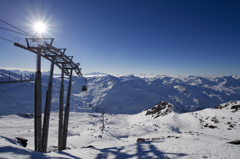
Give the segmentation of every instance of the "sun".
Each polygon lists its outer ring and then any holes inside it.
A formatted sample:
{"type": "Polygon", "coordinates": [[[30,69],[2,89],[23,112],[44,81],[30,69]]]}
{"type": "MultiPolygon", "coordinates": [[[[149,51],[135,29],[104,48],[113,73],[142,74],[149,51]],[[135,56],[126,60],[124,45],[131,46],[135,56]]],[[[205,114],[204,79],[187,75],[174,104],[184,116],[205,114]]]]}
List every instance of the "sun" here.
{"type": "Polygon", "coordinates": [[[44,33],[46,30],[46,25],[42,23],[38,23],[40,22],[36,23],[35,24],[35,30],[40,33],[44,33]]]}

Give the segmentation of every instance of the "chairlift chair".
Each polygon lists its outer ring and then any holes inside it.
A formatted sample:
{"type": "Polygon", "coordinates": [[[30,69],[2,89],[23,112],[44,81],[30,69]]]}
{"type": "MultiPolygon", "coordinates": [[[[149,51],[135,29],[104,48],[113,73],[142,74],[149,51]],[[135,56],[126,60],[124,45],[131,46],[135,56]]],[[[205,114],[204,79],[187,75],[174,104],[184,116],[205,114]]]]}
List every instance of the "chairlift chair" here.
{"type": "Polygon", "coordinates": [[[91,109],[92,108],[92,104],[89,104],[89,109],[91,109]]]}
{"type": "Polygon", "coordinates": [[[86,93],[87,91],[86,78],[85,80],[85,85],[82,86],[81,91],[81,92],[86,93]]]}
{"type": "Polygon", "coordinates": [[[87,86],[85,85],[83,85],[81,90],[82,92],[86,92],[87,90],[87,86]]]}

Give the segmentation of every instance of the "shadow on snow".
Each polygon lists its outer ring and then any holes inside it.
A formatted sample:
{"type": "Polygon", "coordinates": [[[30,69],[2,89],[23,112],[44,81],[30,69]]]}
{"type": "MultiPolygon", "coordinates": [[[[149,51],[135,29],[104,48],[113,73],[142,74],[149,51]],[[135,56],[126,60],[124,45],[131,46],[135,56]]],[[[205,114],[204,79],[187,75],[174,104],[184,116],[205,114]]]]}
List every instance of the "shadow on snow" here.
{"type": "MultiPolygon", "coordinates": [[[[6,146],[0,147],[0,159],[3,157],[4,159],[4,154],[7,154],[7,156],[18,157],[16,156],[22,155],[30,159],[50,159],[48,158],[55,159],[66,159],[66,157],[51,157],[44,154],[45,153],[35,151],[25,148],[16,145],[16,141],[13,139],[2,136],[0,136],[0,138],[2,138],[6,140],[10,143],[14,145],[12,146],[6,146]]],[[[76,157],[68,153],[64,152],[59,152],[59,154],[67,156],[67,158],[81,159],[78,157],[76,157]]]]}
{"type": "MultiPolygon", "coordinates": [[[[147,142],[143,142],[137,143],[133,145],[129,148],[130,147],[121,146],[123,147],[114,147],[110,148],[98,149],[101,153],[100,152],[96,158],[96,159],[109,158],[107,157],[119,159],[125,158],[129,158],[136,157],[140,159],[141,158],[154,158],[163,159],[167,159],[169,158],[168,155],[172,155],[176,156],[176,158],[182,157],[188,155],[184,153],[176,153],[164,152],[160,151],[157,147],[152,144],[151,143],[155,141],[145,141],[147,142]],[[130,152],[132,151],[133,153],[130,152]],[[136,150],[135,148],[136,146],[136,150]]],[[[155,142],[156,143],[156,140],[155,142]]]]}

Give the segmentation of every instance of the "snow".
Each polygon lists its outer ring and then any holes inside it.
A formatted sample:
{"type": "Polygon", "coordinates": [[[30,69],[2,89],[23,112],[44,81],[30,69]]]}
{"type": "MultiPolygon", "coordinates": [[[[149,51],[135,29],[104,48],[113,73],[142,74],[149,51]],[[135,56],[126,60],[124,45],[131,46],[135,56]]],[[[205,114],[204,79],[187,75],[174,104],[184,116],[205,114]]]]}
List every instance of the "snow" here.
{"type": "MultiPolygon", "coordinates": [[[[221,158],[239,158],[240,154],[239,149],[239,145],[235,145],[227,144],[227,142],[239,139],[239,122],[239,112],[233,113],[230,111],[225,112],[217,109],[204,109],[206,110],[197,111],[193,113],[181,113],[183,114],[174,113],[154,119],[150,116],[146,116],[144,111],[136,115],[118,114],[106,114],[105,119],[105,130],[101,133],[102,118],[99,113],[87,113],[71,112],[68,135],[68,146],[72,149],[59,152],[54,152],[41,154],[33,151],[34,147],[33,138],[33,118],[26,118],[15,115],[2,116],[0,120],[1,124],[0,153],[2,158],[30,158],[34,155],[34,157],[45,158],[55,157],[60,158],[149,158],[221,158]],[[210,119],[216,115],[221,122],[216,124],[219,127],[214,129],[206,128],[202,129],[198,119],[204,119],[204,124],[207,123],[215,124],[210,119]],[[29,139],[27,149],[17,145],[14,140],[18,136],[29,139]],[[228,121],[235,123],[233,130],[227,130],[228,125],[226,124],[228,121]],[[137,138],[144,138],[149,140],[144,142],[136,143],[137,138]],[[92,144],[96,148],[82,148],[92,144]],[[205,120],[208,115],[209,119],[205,120]]],[[[52,112],[51,115],[48,148],[51,149],[51,146],[57,146],[58,112],[52,112]]]]}
{"type": "MultiPolygon", "coordinates": [[[[185,159],[190,158],[240,158],[239,145],[235,145],[226,143],[235,140],[239,140],[240,126],[240,112],[237,106],[240,105],[239,95],[240,83],[239,77],[232,76],[228,77],[181,77],[150,75],[138,75],[120,76],[106,75],[98,73],[92,73],[87,78],[88,91],[86,94],[80,93],[80,88],[84,83],[83,78],[73,77],[71,102],[71,108],[68,131],[68,141],[67,145],[70,149],[64,150],[60,152],[56,151],[58,139],[58,100],[60,84],[60,77],[56,76],[53,81],[53,89],[48,148],[49,153],[34,152],[34,119],[31,114],[25,115],[22,114],[33,113],[34,89],[34,82],[28,82],[1,84],[0,87],[1,94],[0,99],[0,158],[116,158],[181,158],[185,159]],[[157,117],[153,114],[147,115],[145,113],[162,101],[168,102],[172,107],[163,107],[162,112],[169,108],[171,112],[165,115],[161,115],[157,117]],[[24,148],[17,142],[16,137],[20,137],[28,139],[28,145],[24,148]],[[106,112],[104,117],[105,129],[101,131],[103,119],[100,112],[106,112]],[[92,110],[88,109],[89,100],[93,106],[92,110]],[[136,143],[138,138],[142,138],[146,141],[136,143]],[[216,126],[216,128],[209,128],[209,125],[216,126]],[[95,147],[87,148],[90,144],[95,147]],[[216,105],[220,109],[213,109],[216,105]]],[[[43,86],[43,104],[44,104],[48,75],[42,76],[43,86]]],[[[65,98],[68,82],[68,78],[65,76],[65,98]]]]}

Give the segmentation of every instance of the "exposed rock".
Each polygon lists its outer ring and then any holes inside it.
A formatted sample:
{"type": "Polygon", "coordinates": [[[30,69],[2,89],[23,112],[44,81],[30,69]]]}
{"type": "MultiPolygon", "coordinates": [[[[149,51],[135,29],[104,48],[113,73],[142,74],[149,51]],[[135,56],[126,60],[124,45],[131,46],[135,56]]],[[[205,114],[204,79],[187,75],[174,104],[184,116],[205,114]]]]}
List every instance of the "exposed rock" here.
{"type": "Polygon", "coordinates": [[[83,148],[96,148],[92,145],[88,145],[90,146],[82,147],[83,148]]]}
{"type": "Polygon", "coordinates": [[[237,105],[237,101],[231,101],[229,102],[217,105],[215,108],[216,109],[224,109],[222,108],[229,109],[233,109],[232,113],[233,111],[233,113],[237,112],[240,108],[240,105],[237,105]]]}
{"type": "Polygon", "coordinates": [[[213,129],[218,127],[216,126],[205,124],[204,127],[208,127],[213,129]]]}
{"type": "Polygon", "coordinates": [[[160,138],[152,138],[152,140],[158,140],[162,138],[160,138]]]}
{"type": "Polygon", "coordinates": [[[173,138],[177,139],[181,137],[182,136],[172,136],[174,135],[170,136],[170,135],[166,137],[168,138],[173,138]]]}
{"type": "Polygon", "coordinates": [[[167,115],[172,112],[173,106],[175,110],[175,107],[177,111],[179,109],[172,104],[164,101],[161,101],[152,108],[147,110],[143,110],[146,111],[147,111],[145,115],[151,115],[155,118],[160,117],[158,116],[163,116],[167,115]]]}
{"type": "Polygon", "coordinates": [[[229,106],[229,103],[223,103],[225,104],[220,104],[215,107],[215,109],[221,109],[226,107],[229,106]]]}
{"type": "Polygon", "coordinates": [[[138,138],[137,140],[137,144],[138,142],[142,142],[147,141],[143,138],[138,138]]]}
{"type": "Polygon", "coordinates": [[[217,126],[210,125],[207,127],[212,128],[217,128],[217,126]]]}
{"type": "Polygon", "coordinates": [[[214,117],[210,120],[213,121],[215,123],[220,123],[218,119],[215,117],[214,117]]]}
{"type": "Polygon", "coordinates": [[[239,110],[240,109],[240,105],[235,105],[233,106],[229,109],[234,109],[233,112],[235,112],[239,110]]]}

